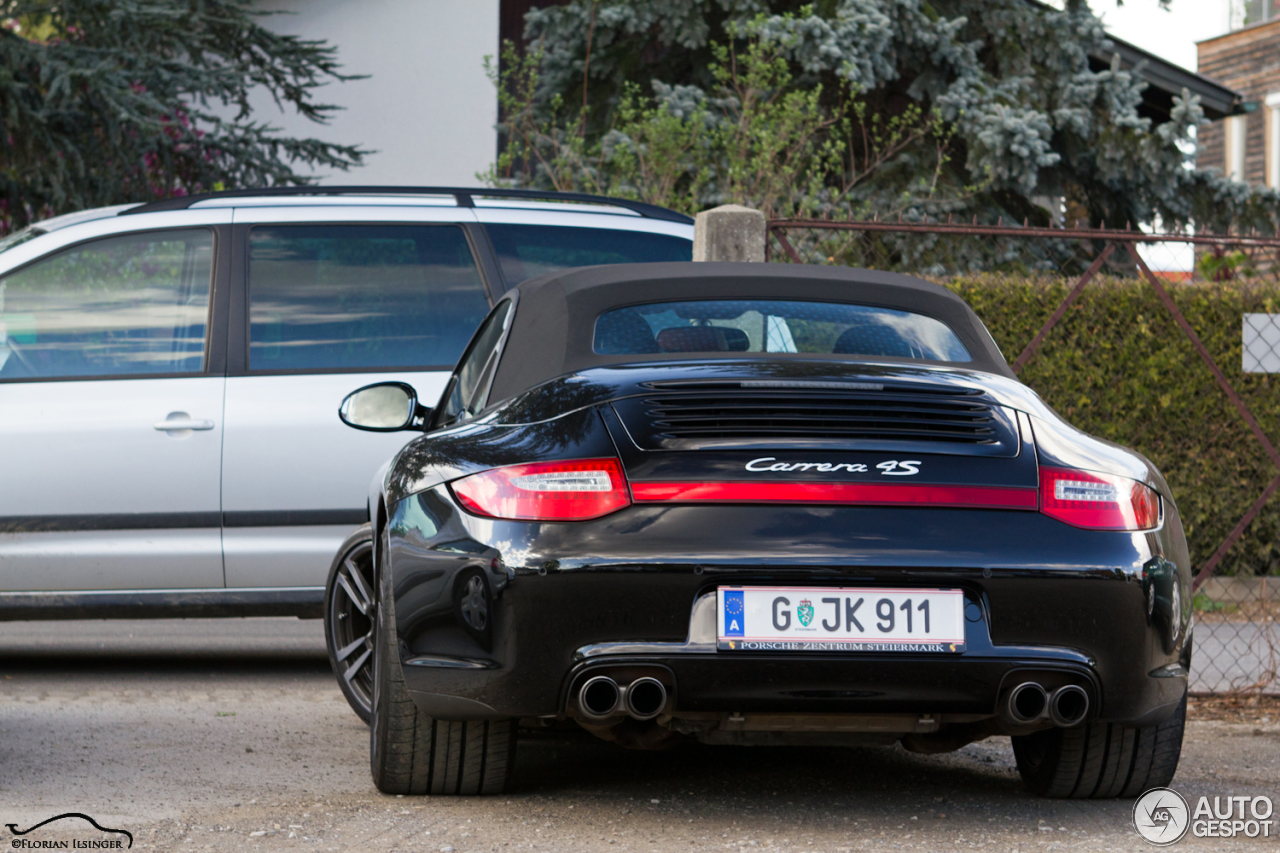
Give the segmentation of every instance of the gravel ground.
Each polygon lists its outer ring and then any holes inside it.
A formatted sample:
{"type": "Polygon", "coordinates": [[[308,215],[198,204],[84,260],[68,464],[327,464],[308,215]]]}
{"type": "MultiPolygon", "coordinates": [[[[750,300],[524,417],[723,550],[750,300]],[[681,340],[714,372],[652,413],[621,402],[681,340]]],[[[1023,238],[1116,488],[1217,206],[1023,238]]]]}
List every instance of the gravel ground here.
{"type": "MultiPolygon", "coordinates": [[[[26,827],[62,812],[82,812],[135,834],[135,850],[389,850],[456,853],[497,850],[588,851],[859,850],[1149,850],[1130,827],[1131,801],[1043,801],[1021,791],[1008,741],[995,738],[944,756],[918,756],[894,749],[689,747],[662,753],[631,752],[572,732],[528,737],[521,743],[515,791],[486,799],[386,797],[373,790],[367,770],[368,731],[349,710],[328,673],[318,622],[262,619],[0,624],[0,823],[26,827]]],[[[1225,718],[1192,720],[1175,788],[1185,795],[1267,795],[1280,802],[1280,705],[1234,705],[1226,714],[1203,702],[1196,714],[1225,718]]],[[[1277,849],[1279,841],[1188,839],[1177,847],[1196,850],[1277,849]]],[[[66,821],[28,836],[48,840],[115,838],[66,821]]],[[[11,834],[0,829],[0,844],[10,845],[11,834]]]]}

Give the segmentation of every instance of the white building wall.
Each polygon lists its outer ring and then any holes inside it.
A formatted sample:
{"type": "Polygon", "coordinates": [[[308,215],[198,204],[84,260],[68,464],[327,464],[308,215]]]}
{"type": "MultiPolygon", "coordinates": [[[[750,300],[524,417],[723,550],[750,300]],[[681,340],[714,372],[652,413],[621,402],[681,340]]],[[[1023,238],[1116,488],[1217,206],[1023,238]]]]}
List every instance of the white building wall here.
{"type": "Polygon", "coordinates": [[[496,152],[496,93],[483,68],[484,57],[498,53],[499,0],[259,0],[258,9],[293,13],[264,17],[263,23],[276,31],[335,44],[344,73],[371,75],[365,79],[327,85],[316,92],[315,101],[341,106],[327,125],[318,125],[293,113],[281,112],[270,99],[257,99],[254,118],[280,127],[286,134],[375,149],[362,167],[346,172],[318,171],[322,184],[476,185],[475,173],[489,168],[496,152]]]}

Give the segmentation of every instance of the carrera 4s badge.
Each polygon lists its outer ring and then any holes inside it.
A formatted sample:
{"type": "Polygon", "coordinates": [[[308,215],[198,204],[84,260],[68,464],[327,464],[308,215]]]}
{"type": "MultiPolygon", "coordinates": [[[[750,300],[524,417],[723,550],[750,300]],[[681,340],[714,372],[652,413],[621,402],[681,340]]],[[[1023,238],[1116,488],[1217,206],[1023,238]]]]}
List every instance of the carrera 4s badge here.
{"type": "MultiPolygon", "coordinates": [[[[774,457],[762,457],[748,462],[745,466],[745,470],[753,472],[797,472],[812,471],[824,473],[834,473],[842,471],[853,473],[868,473],[868,465],[860,463],[814,463],[804,462],[794,463],[780,462],[774,457]]],[[[875,465],[881,475],[894,476],[911,476],[919,473],[920,460],[887,460],[875,465]]]]}

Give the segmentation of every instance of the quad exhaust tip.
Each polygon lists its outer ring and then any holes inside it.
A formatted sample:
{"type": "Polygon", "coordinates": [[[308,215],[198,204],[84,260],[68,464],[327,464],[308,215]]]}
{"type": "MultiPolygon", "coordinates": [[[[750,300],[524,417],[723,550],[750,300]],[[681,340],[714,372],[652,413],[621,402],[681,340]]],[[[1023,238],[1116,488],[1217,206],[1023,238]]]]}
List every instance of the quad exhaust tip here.
{"type": "Polygon", "coordinates": [[[1006,711],[1009,718],[1016,723],[1025,724],[1034,722],[1042,718],[1049,704],[1049,696],[1046,690],[1039,684],[1035,682],[1025,682],[1014,687],[1008,695],[1006,711]]]}
{"type": "Polygon", "coordinates": [[[614,716],[622,702],[621,690],[616,682],[608,676],[596,676],[586,681],[580,689],[578,696],[579,707],[585,716],[593,720],[601,720],[614,716]]]}
{"type": "Polygon", "coordinates": [[[1076,726],[1083,722],[1089,710],[1090,701],[1087,692],[1081,687],[1077,685],[1067,685],[1056,689],[1049,700],[1049,715],[1054,724],[1060,727],[1068,728],[1076,726]]]}
{"type": "Polygon", "coordinates": [[[657,679],[650,677],[639,678],[624,687],[608,676],[601,675],[591,678],[584,682],[578,693],[578,706],[584,717],[593,722],[608,720],[625,713],[635,719],[642,721],[653,719],[659,715],[667,703],[667,692],[665,686],[657,679]]]}
{"type": "Polygon", "coordinates": [[[649,720],[658,716],[666,704],[667,698],[667,691],[660,681],[651,677],[642,677],[632,682],[626,689],[625,702],[626,709],[629,715],[638,720],[649,720]]]}
{"type": "Polygon", "coordinates": [[[1059,687],[1051,693],[1037,682],[1024,682],[1010,690],[1004,709],[1005,716],[1014,723],[1023,725],[1037,722],[1047,718],[1056,726],[1064,728],[1074,727],[1085,721],[1091,705],[1088,694],[1083,687],[1072,684],[1059,687]]]}

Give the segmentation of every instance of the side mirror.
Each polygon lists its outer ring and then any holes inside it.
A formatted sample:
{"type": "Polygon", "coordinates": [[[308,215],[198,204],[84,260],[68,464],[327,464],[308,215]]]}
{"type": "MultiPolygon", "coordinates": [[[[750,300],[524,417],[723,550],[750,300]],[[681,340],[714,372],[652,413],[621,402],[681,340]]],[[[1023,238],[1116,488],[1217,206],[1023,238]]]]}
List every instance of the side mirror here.
{"type": "Polygon", "coordinates": [[[383,382],[359,388],[345,397],[339,409],[339,418],[347,425],[357,429],[379,432],[390,432],[422,427],[427,412],[418,403],[415,389],[408,384],[397,382],[383,382]]]}

